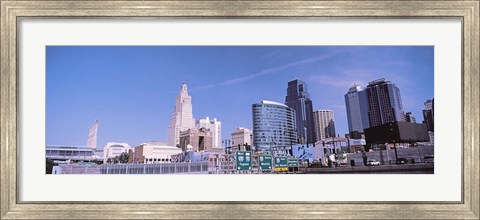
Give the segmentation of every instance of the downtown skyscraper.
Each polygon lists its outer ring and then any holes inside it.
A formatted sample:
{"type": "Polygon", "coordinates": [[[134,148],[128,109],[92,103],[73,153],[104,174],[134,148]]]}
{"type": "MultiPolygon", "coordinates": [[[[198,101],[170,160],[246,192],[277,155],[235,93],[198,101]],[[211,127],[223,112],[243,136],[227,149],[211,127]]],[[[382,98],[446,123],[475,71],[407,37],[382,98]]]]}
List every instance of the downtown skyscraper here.
{"type": "Polygon", "coordinates": [[[432,144],[434,144],[434,98],[430,99],[429,99],[423,104],[425,105],[425,109],[422,111],[423,117],[423,124],[426,124],[428,133],[429,135],[431,145],[432,144]]]}
{"type": "Polygon", "coordinates": [[[259,103],[253,104],[252,107],[253,141],[253,146],[259,150],[267,150],[273,147],[288,147],[297,143],[295,110],[284,104],[272,101],[263,100],[259,103]]]}
{"type": "Polygon", "coordinates": [[[368,111],[369,123],[370,127],[373,127],[385,124],[389,122],[406,121],[402,102],[399,88],[393,83],[382,78],[382,79],[375,80],[369,83],[365,90],[367,95],[368,103],[368,111]]]}
{"type": "Polygon", "coordinates": [[[175,146],[179,145],[180,141],[180,132],[193,128],[195,124],[192,111],[192,98],[188,95],[187,86],[184,82],[181,87],[180,94],[176,98],[176,102],[172,116],[170,122],[168,129],[168,144],[171,146],[175,146]]]}
{"type": "Polygon", "coordinates": [[[433,132],[434,132],[434,100],[433,98],[428,100],[423,104],[425,105],[425,109],[422,111],[424,120],[423,121],[424,124],[426,124],[428,131],[433,132]]]}
{"type": "Polygon", "coordinates": [[[413,114],[412,112],[408,112],[404,115],[406,116],[406,121],[412,123],[416,123],[416,119],[413,114]]]}
{"type": "Polygon", "coordinates": [[[369,127],[368,110],[368,104],[367,95],[364,89],[360,85],[354,84],[348,91],[345,95],[345,103],[348,123],[349,133],[351,138],[359,139],[364,132],[364,129],[369,127]]]}
{"type": "Polygon", "coordinates": [[[313,105],[308,93],[306,83],[300,80],[294,80],[289,82],[288,81],[287,94],[285,104],[289,107],[295,110],[296,118],[296,129],[298,141],[300,143],[315,143],[316,139],[315,133],[315,129],[313,121],[313,105]]]}
{"type": "Polygon", "coordinates": [[[314,112],[314,123],[316,135],[316,140],[321,141],[319,140],[323,140],[327,138],[335,137],[336,135],[334,119],[334,111],[332,110],[318,110],[314,112]]]}

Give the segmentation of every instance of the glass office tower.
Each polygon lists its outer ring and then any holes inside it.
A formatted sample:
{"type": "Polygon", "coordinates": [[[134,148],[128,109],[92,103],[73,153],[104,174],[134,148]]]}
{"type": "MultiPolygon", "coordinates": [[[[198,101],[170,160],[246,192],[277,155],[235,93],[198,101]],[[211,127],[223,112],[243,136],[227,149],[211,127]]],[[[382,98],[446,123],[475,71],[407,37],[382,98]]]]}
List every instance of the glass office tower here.
{"type": "Polygon", "coordinates": [[[354,84],[345,95],[345,103],[348,123],[349,133],[351,138],[361,138],[361,134],[363,134],[364,130],[369,127],[368,110],[368,103],[367,94],[365,90],[359,85],[354,84]]]}
{"type": "Polygon", "coordinates": [[[252,105],[253,131],[253,145],[258,150],[267,150],[273,147],[288,147],[297,143],[296,126],[296,117],[295,110],[283,104],[276,102],[265,100],[252,105]]]}
{"type": "Polygon", "coordinates": [[[289,107],[294,109],[296,114],[296,129],[298,138],[300,143],[314,143],[316,140],[315,129],[313,119],[313,105],[309,95],[307,89],[305,82],[298,80],[294,80],[289,82],[288,81],[287,95],[285,104],[289,107]]]}

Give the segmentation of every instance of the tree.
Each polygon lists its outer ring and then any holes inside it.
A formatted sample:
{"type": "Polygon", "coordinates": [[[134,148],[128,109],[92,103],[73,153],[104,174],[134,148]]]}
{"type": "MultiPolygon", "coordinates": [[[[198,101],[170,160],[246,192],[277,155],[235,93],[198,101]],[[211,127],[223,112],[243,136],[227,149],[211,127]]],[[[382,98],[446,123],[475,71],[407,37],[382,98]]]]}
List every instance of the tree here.
{"type": "Polygon", "coordinates": [[[129,157],[128,153],[125,152],[121,153],[118,157],[118,161],[121,163],[128,163],[129,159],[129,157]]]}
{"type": "Polygon", "coordinates": [[[53,166],[56,166],[57,164],[53,162],[54,161],[50,159],[46,159],[46,174],[52,174],[53,166]]]}
{"type": "Polygon", "coordinates": [[[365,151],[362,151],[362,155],[364,166],[367,166],[368,164],[367,159],[368,161],[368,157],[365,151]]]}

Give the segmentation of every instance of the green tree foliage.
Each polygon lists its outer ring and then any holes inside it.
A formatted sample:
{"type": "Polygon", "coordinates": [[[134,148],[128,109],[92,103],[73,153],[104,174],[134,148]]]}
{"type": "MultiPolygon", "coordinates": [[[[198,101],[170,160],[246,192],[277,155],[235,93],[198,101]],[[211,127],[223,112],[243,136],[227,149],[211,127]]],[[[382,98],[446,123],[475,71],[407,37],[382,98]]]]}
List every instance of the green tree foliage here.
{"type": "Polygon", "coordinates": [[[119,162],[122,163],[128,163],[129,157],[128,153],[123,152],[119,157],[119,162]]]}
{"type": "Polygon", "coordinates": [[[107,162],[108,164],[115,163],[113,164],[122,163],[128,163],[129,158],[129,154],[124,152],[120,154],[120,155],[113,158],[108,158],[107,162]]]}

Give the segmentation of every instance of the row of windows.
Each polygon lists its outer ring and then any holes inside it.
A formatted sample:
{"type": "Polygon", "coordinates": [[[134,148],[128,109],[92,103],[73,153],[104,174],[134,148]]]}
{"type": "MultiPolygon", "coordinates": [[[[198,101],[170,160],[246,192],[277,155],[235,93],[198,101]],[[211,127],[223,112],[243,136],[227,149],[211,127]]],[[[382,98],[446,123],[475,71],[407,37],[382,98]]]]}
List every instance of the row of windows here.
{"type": "Polygon", "coordinates": [[[93,152],[89,151],[74,151],[56,150],[46,150],[46,156],[92,156],[93,154],[93,152]]]}
{"type": "Polygon", "coordinates": [[[268,124],[264,124],[254,123],[254,125],[253,129],[256,130],[260,129],[271,130],[296,130],[296,127],[292,125],[282,125],[268,124]]]}
{"type": "Polygon", "coordinates": [[[280,107],[274,106],[276,107],[264,106],[254,106],[253,109],[253,111],[271,111],[288,112],[293,112],[296,111],[292,108],[280,107]]]}
{"type": "Polygon", "coordinates": [[[168,158],[146,158],[145,161],[148,162],[171,162],[172,160],[171,158],[167,159],[168,158]]]}

